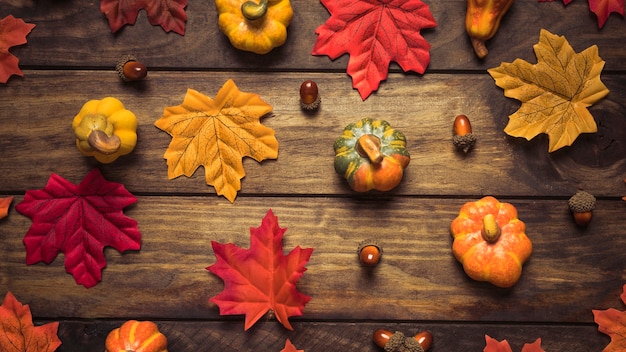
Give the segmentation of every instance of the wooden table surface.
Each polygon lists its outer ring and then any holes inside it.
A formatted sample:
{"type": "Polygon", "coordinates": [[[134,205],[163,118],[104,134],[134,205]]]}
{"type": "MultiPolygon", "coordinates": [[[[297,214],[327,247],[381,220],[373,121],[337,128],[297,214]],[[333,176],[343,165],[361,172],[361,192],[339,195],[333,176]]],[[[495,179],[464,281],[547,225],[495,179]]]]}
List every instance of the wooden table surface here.
{"type": "Polygon", "coordinates": [[[439,26],[422,32],[431,45],[431,62],[425,74],[403,73],[395,63],[379,90],[363,102],[346,72],[348,57],[311,56],[317,29],[330,15],[318,0],[292,0],[294,15],[285,45],[263,56],[236,50],[219,30],[213,1],[188,1],[185,36],[150,25],[143,10],[134,24],[112,34],[97,0],[5,0],[0,3],[0,18],[10,14],[36,25],[26,44],[10,49],[19,58],[24,77],[13,76],[0,90],[0,197],[15,196],[7,218],[0,220],[0,296],[9,291],[30,307],[36,324],[59,320],[60,351],[102,351],[107,333],[127,319],[154,320],[168,338],[170,351],[281,351],[287,338],[304,351],[382,351],[370,341],[373,330],[380,327],[412,334],[424,329],[434,333],[433,352],[483,351],[486,334],[499,340],[508,339],[514,351],[540,337],[545,351],[601,351],[611,339],[597,330],[591,309],[625,308],[619,297],[626,279],[625,253],[626,183],[626,21],[613,13],[601,30],[586,1],[541,3],[534,0],[518,0],[506,15],[495,38],[488,42],[489,54],[482,62],[474,56],[464,28],[465,0],[426,1],[439,26]],[[26,265],[23,238],[33,222],[15,210],[27,190],[42,189],[53,172],[76,184],[93,168],[99,168],[107,180],[122,183],[139,200],[123,212],[137,221],[142,235],[142,250],[121,253],[111,248],[105,249],[107,263],[101,283],[90,289],[83,288],[65,271],[63,253],[50,264],[26,265]],[[202,167],[191,177],[168,180],[164,154],[171,137],[153,125],[167,106],[180,105],[189,87],[212,98],[228,79],[233,79],[240,90],[259,94],[274,109],[261,123],[275,130],[280,145],[278,159],[261,162],[244,159],[246,175],[234,204],[205,184],[202,167]],[[598,133],[581,135],[572,146],[548,154],[545,134],[528,141],[506,135],[502,130],[521,103],[505,96],[485,70],[519,58],[536,63],[533,49],[542,28],[566,37],[577,53],[595,44],[606,64],[601,77],[611,93],[589,109],[598,124],[598,133]],[[315,249],[297,289],[312,297],[302,316],[290,318],[295,330],[290,332],[272,318],[264,319],[245,332],[242,316],[220,316],[218,308],[207,300],[223,290],[223,280],[204,269],[215,262],[211,241],[249,247],[249,227],[257,227],[270,207],[287,231],[283,242],[286,251],[298,245],[315,249]],[[505,290],[469,279],[451,253],[450,224],[463,204],[490,195],[516,206],[535,249],[517,285],[505,290]],[[363,117],[383,119],[405,133],[412,158],[401,186],[388,193],[355,194],[333,170],[333,143],[346,125],[363,117]],[[78,153],[70,125],[74,116],[87,100],[115,96],[139,117],[138,144],[133,153],[105,166],[78,153]],[[599,198],[592,223],[585,229],[575,226],[566,201],[580,187],[599,198]],[[468,114],[480,141],[468,155],[456,150],[451,143],[452,121],[457,114],[468,114]],[[132,53],[149,67],[148,78],[136,84],[125,84],[113,72],[116,60],[132,53]],[[360,266],[355,253],[359,241],[376,237],[384,246],[383,261],[372,271],[360,266]],[[297,89],[306,78],[318,82],[323,100],[321,109],[313,115],[300,111],[297,89]]]}

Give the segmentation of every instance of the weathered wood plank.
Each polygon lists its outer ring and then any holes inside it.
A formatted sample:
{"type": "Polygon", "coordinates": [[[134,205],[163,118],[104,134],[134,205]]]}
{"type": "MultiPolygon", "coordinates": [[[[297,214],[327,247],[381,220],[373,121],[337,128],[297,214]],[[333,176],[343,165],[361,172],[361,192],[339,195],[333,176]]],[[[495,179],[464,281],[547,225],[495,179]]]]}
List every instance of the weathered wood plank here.
{"type": "MultiPolygon", "coordinates": [[[[141,11],[134,26],[127,26],[115,34],[111,33],[105,16],[99,12],[99,0],[73,1],[58,1],[46,0],[21,6],[3,2],[0,6],[0,13],[12,14],[38,26],[28,37],[28,45],[13,49],[23,66],[90,67],[113,67],[119,56],[130,53],[135,54],[150,67],[177,70],[185,68],[204,69],[289,70],[346,70],[348,59],[345,55],[333,62],[324,56],[317,57],[310,55],[317,38],[314,30],[328,19],[329,14],[320,2],[312,0],[293,0],[292,4],[295,14],[289,29],[286,44],[266,55],[257,55],[235,49],[217,27],[217,13],[213,2],[189,2],[186,11],[188,17],[185,36],[167,32],[149,24],[145,12],[141,11]]],[[[534,0],[518,0],[503,18],[500,29],[494,38],[488,42],[489,54],[485,60],[478,60],[473,53],[464,25],[466,0],[426,1],[438,24],[436,28],[422,31],[423,36],[431,45],[431,62],[428,70],[481,70],[497,66],[503,61],[509,62],[519,57],[532,62],[536,60],[532,47],[538,41],[540,29],[544,28],[557,35],[565,35],[578,53],[591,45],[598,45],[601,57],[607,61],[606,70],[626,70],[622,40],[626,22],[616,14],[612,14],[602,29],[598,29],[596,18],[586,2],[574,2],[566,6],[559,2],[547,3],[534,0]]],[[[400,67],[394,64],[391,69],[398,72],[400,67]]]]}
{"type": "Polygon", "coordinates": [[[63,254],[50,264],[24,265],[25,255],[22,239],[31,224],[30,220],[11,210],[9,217],[3,220],[0,253],[3,265],[0,269],[0,292],[11,291],[23,301],[28,302],[39,317],[111,318],[120,319],[140,316],[155,319],[220,319],[218,309],[207,300],[224,289],[221,279],[204,270],[215,261],[210,241],[249,247],[249,227],[258,227],[264,215],[271,207],[282,228],[288,228],[284,240],[285,252],[297,246],[314,249],[307,271],[298,284],[299,290],[313,298],[306,307],[304,320],[440,320],[498,322],[552,322],[593,323],[591,310],[606,307],[618,300],[626,275],[623,251],[626,241],[623,231],[624,205],[622,201],[600,201],[591,224],[584,231],[574,225],[565,200],[539,202],[525,199],[512,199],[533,243],[534,253],[525,267],[521,280],[514,288],[506,290],[470,280],[452,255],[449,225],[466,199],[440,199],[399,197],[382,200],[322,198],[242,198],[233,205],[206,197],[150,197],[142,197],[125,212],[137,220],[142,236],[142,250],[121,255],[111,248],[106,249],[107,263],[102,282],[89,290],[76,285],[73,278],[63,270],[63,254]],[[385,253],[381,264],[373,270],[366,270],[358,264],[356,253],[358,243],[367,238],[376,238],[383,244],[385,253]]]}
{"type": "MultiPolygon", "coordinates": [[[[508,339],[513,351],[519,351],[525,343],[530,343],[541,337],[542,348],[547,351],[565,351],[580,352],[599,351],[610,342],[608,336],[598,333],[596,324],[574,325],[542,325],[522,324],[518,325],[500,324],[460,324],[452,322],[420,322],[398,323],[350,322],[294,322],[294,331],[290,332],[274,322],[260,322],[245,333],[240,323],[233,322],[183,321],[157,321],[160,331],[167,335],[169,351],[236,351],[241,352],[280,351],[288,338],[299,349],[310,351],[340,352],[349,351],[378,352],[383,351],[371,342],[371,333],[378,328],[385,328],[391,331],[401,331],[406,334],[427,330],[432,332],[434,337],[431,352],[470,352],[481,351],[485,346],[485,334],[499,340],[508,339]]],[[[99,351],[103,349],[105,339],[109,331],[121,325],[124,321],[61,321],[59,328],[59,336],[63,343],[57,352],[90,351],[99,351]]]]}
{"type": "Polygon", "coordinates": [[[550,154],[547,150],[547,136],[542,134],[531,141],[507,136],[503,131],[509,116],[519,107],[519,102],[505,97],[488,74],[431,74],[421,78],[392,74],[389,83],[363,103],[344,74],[185,72],[154,72],[140,85],[125,85],[111,72],[83,71],[28,71],[26,79],[13,81],[0,95],[0,174],[0,191],[8,193],[43,187],[52,172],[78,183],[90,169],[99,165],[93,158],[85,158],[76,149],[70,125],[74,116],[86,101],[111,95],[120,99],[139,119],[138,144],[134,152],[109,165],[99,166],[108,178],[125,184],[132,192],[215,194],[214,188],[206,185],[201,167],[192,178],[167,179],[167,165],[162,156],[171,140],[170,136],[155,127],[154,123],[163,113],[165,107],[181,104],[188,87],[213,97],[228,78],[232,78],[242,91],[257,93],[273,107],[273,113],[261,122],[274,129],[280,144],[278,159],[258,163],[247,157],[244,163],[247,176],[243,179],[241,195],[274,194],[353,194],[345,182],[333,169],[333,143],[347,124],[365,117],[384,119],[405,133],[412,159],[403,181],[393,194],[454,196],[458,195],[569,196],[581,187],[600,197],[620,197],[625,194],[623,179],[626,174],[626,81],[622,75],[609,75],[603,79],[612,93],[590,109],[598,124],[599,133],[580,135],[573,145],[550,154]],[[475,148],[466,155],[455,149],[451,142],[452,122],[456,114],[469,115],[479,140],[475,148]],[[323,98],[321,110],[316,115],[307,115],[300,110],[298,100],[299,85],[306,77],[318,80],[323,98]]]}

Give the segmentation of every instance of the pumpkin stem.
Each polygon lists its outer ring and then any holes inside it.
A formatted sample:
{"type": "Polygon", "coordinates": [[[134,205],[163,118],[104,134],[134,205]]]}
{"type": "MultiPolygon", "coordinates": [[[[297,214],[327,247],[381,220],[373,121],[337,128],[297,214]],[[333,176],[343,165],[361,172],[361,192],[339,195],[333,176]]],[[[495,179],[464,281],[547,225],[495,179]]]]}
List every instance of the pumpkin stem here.
{"type": "Polygon", "coordinates": [[[483,227],[481,233],[483,239],[489,243],[493,243],[498,240],[501,234],[501,230],[495,219],[494,214],[488,214],[483,217],[483,227]]]}
{"type": "Polygon", "coordinates": [[[242,13],[246,18],[250,20],[254,20],[258,19],[262,17],[266,14],[268,7],[268,0],[262,0],[258,3],[252,0],[250,0],[245,2],[241,5],[241,9],[242,13]]]}
{"type": "Polygon", "coordinates": [[[376,164],[380,163],[383,159],[383,155],[380,149],[381,145],[380,139],[376,136],[371,134],[365,134],[358,138],[356,148],[358,153],[363,157],[367,157],[372,163],[376,164]]]}
{"type": "Polygon", "coordinates": [[[108,136],[104,131],[98,130],[93,130],[90,134],[87,140],[88,144],[95,150],[103,154],[109,155],[114,153],[118,151],[121,146],[121,141],[119,137],[115,135],[108,136]]]}

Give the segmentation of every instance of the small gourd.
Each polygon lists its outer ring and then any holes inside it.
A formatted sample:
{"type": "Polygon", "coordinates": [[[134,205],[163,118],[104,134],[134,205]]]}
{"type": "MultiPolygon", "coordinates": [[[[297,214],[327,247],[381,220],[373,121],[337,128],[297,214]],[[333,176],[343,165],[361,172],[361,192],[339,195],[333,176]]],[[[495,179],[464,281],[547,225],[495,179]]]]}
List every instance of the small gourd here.
{"type": "Polygon", "coordinates": [[[403,177],[404,171],[410,161],[410,155],[406,147],[406,140],[403,133],[391,127],[389,123],[383,120],[376,120],[365,118],[346,126],[341,136],[335,141],[334,146],[335,155],[334,166],[336,172],[345,177],[350,187],[357,192],[366,192],[370,190],[389,191],[399,185],[403,177]]]}
{"type": "Polygon", "coordinates": [[[525,233],[525,224],[518,217],[516,208],[508,203],[502,203],[492,196],[488,196],[474,202],[467,202],[461,207],[458,217],[453,220],[450,227],[450,231],[454,239],[452,247],[453,256],[463,265],[464,270],[470,278],[479,281],[485,281],[502,288],[508,288],[514,286],[520,278],[522,273],[522,267],[532,253],[532,243],[525,233]]]}
{"type": "Polygon", "coordinates": [[[105,341],[106,352],[168,352],[167,347],[167,338],[158,329],[157,325],[150,321],[146,321],[128,320],[119,327],[110,332],[105,341]]]}
{"type": "Polygon", "coordinates": [[[496,33],[500,25],[501,20],[514,2],[514,0],[467,0],[466,21],[466,31],[471,41],[471,43],[477,57],[483,59],[488,53],[485,42],[493,37],[496,33]]]}

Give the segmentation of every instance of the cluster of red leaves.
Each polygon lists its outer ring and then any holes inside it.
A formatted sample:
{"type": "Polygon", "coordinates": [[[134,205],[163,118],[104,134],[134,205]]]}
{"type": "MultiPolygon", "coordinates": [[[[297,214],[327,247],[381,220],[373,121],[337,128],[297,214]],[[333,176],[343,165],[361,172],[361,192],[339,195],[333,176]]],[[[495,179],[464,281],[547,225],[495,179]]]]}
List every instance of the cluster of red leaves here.
{"type": "Polygon", "coordinates": [[[299,246],[295,247],[289,254],[284,255],[282,246],[283,236],[287,229],[278,227],[278,218],[269,209],[259,228],[250,228],[250,234],[251,242],[250,249],[242,249],[231,243],[223,244],[212,241],[212,245],[217,261],[206,269],[224,280],[225,287],[223,291],[209,300],[219,306],[221,315],[230,315],[245,314],[245,331],[269,311],[273,311],[278,321],[287,329],[294,330],[287,317],[302,315],[303,308],[312,298],[297,291],[296,284],[306,270],[305,266],[313,252],[312,248],[303,249],[299,246]]]}
{"type": "MultiPolygon", "coordinates": [[[[496,340],[485,334],[486,346],[482,352],[513,352],[507,340],[499,341],[496,340]]],[[[522,348],[521,352],[545,352],[541,347],[541,340],[539,337],[536,341],[530,344],[525,344],[522,348]]]]}
{"type": "Polygon", "coordinates": [[[9,52],[9,49],[14,46],[24,44],[27,42],[26,37],[35,26],[34,24],[26,23],[22,20],[10,15],[0,20],[0,82],[5,84],[12,75],[23,76],[23,74],[18,65],[19,61],[20,60],[9,52]]]}
{"type": "MultiPolygon", "coordinates": [[[[611,343],[604,348],[603,352],[615,352],[626,351],[626,311],[620,311],[614,308],[610,308],[605,310],[592,310],[595,323],[599,325],[597,330],[611,337],[611,343]]],[[[622,302],[626,304],[626,283],[623,287],[623,291],[620,297],[622,302]]]]}
{"type": "Polygon", "coordinates": [[[427,5],[420,0],[387,0],[383,1],[341,0],[320,0],[332,16],[315,31],[319,36],[312,51],[312,55],[327,55],[333,60],[346,53],[350,55],[347,72],[353,78],[353,87],[357,89],[364,100],[379,87],[381,81],[387,79],[389,62],[394,61],[405,71],[424,73],[430,61],[430,45],[420,34],[420,29],[436,27],[436,22],[427,5]]]}
{"type": "Polygon", "coordinates": [[[136,198],[120,184],[106,181],[98,169],[93,169],[78,186],[53,173],[44,189],[38,190],[27,190],[23,201],[16,205],[16,211],[32,219],[33,223],[23,239],[26,249],[26,264],[33,264],[42,261],[48,264],[52,262],[60,251],[65,253],[65,270],[74,276],[76,282],[88,288],[96,285],[101,279],[101,271],[107,265],[103,250],[105,246],[111,246],[121,252],[140,249],[141,235],[137,227],[137,222],[123,214],[122,209],[136,202],[136,198]]]}
{"type": "Polygon", "coordinates": [[[133,25],[137,18],[138,14],[141,9],[145,10],[147,14],[149,22],[153,25],[159,25],[167,32],[173,31],[181,35],[185,33],[186,14],[185,9],[187,5],[187,0],[101,0],[100,11],[107,17],[112,32],[116,32],[127,24],[133,25]]]}
{"type": "MultiPolygon", "coordinates": [[[[608,18],[611,13],[617,13],[624,17],[624,9],[625,5],[624,0],[588,0],[590,10],[597,16],[598,20],[598,27],[601,28],[603,27],[608,18]]],[[[568,5],[572,0],[563,0],[564,5],[568,5]]],[[[540,2],[551,2],[554,0],[537,0],[540,2]]]]}
{"type": "Polygon", "coordinates": [[[57,334],[59,322],[50,323],[35,327],[32,321],[32,316],[28,305],[22,305],[11,292],[8,292],[0,308],[0,351],[5,352],[53,352],[62,344],[57,334]]]}

